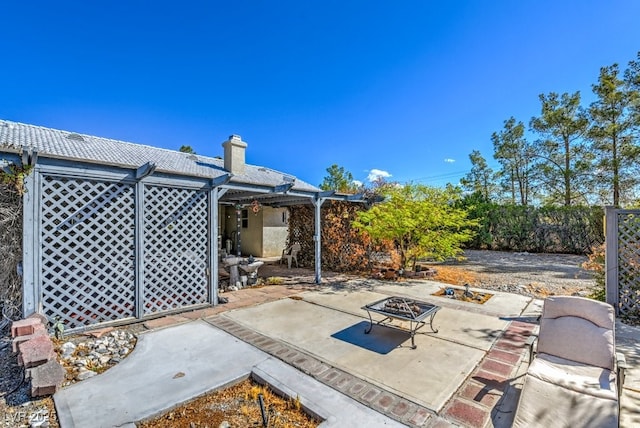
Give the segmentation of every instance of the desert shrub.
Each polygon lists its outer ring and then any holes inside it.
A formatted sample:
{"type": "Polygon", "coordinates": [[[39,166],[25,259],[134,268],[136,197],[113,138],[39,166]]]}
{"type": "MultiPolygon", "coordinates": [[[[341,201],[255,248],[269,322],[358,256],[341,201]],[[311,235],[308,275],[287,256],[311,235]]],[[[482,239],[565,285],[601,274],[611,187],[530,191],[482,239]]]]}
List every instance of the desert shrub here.
{"type": "Polygon", "coordinates": [[[601,207],[539,207],[516,205],[502,205],[465,198],[463,202],[468,208],[469,216],[479,221],[476,237],[467,244],[467,248],[512,251],[585,254],[590,252],[591,248],[604,240],[603,231],[604,212],[601,207]]]}
{"type": "Polygon", "coordinates": [[[605,269],[605,244],[603,243],[592,247],[590,252],[588,255],[588,260],[582,264],[583,268],[592,272],[594,278],[596,283],[589,297],[596,300],[602,301],[606,301],[605,269]]]}

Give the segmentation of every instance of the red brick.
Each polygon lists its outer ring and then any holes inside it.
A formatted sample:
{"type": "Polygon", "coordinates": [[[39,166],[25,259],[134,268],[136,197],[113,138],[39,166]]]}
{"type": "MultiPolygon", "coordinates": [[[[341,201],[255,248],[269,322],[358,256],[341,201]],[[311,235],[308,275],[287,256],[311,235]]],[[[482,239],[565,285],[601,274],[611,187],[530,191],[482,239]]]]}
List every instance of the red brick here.
{"type": "Polygon", "coordinates": [[[109,333],[115,329],[112,327],[106,327],[104,328],[98,329],[90,331],[83,333],[83,335],[96,338],[99,338],[108,333],[109,333]]]}
{"type": "Polygon", "coordinates": [[[502,336],[499,340],[506,340],[513,343],[518,344],[525,342],[529,336],[528,334],[523,334],[519,332],[511,330],[507,330],[502,336]]]}
{"type": "Polygon", "coordinates": [[[48,326],[49,322],[46,316],[42,314],[35,312],[26,317],[28,319],[39,319],[43,326],[48,326]]]}
{"type": "Polygon", "coordinates": [[[330,382],[332,381],[339,376],[339,373],[338,372],[334,370],[330,370],[324,375],[322,377],[325,381],[330,382]]]}
{"type": "Polygon", "coordinates": [[[38,336],[48,336],[46,329],[41,323],[35,326],[33,334],[15,337],[12,342],[12,349],[13,353],[17,353],[19,349],[19,343],[25,342],[38,336]]]}
{"type": "Polygon", "coordinates": [[[38,336],[25,342],[19,343],[19,362],[26,368],[30,368],[38,366],[47,362],[55,357],[55,353],[52,342],[48,336],[38,336]]]}
{"type": "Polygon", "coordinates": [[[498,374],[489,372],[482,370],[478,370],[475,374],[471,375],[473,380],[482,384],[489,388],[496,390],[504,391],[505,388],[508,382],[508,377],[498,374]]]}
{"type": "Polygon", "coordinates": [[[537,324],[534,324],[526,322],[516,321],[512,321],[510,327],[508,328],[512,328],[517,329],[523,331],[527,331],[531,332],[535,330],[537,328],[537,324]]]}
{"type": "Polygon", "coordinates": [[[380,398],[376,403],[380,408],[386,411],[393,403],[395,401],[394,397],[391,396],[387,394],[383,394],[380,398]]]}
{"type": "Polygon", "coordinates": [[[380,390],[374,388],[367,390],[362,397],[365,402],[370,403],[380,394],[380,390]]]}
{"type": "Polygon", "coordinates": [[[427,420],[433,415],[425,409],[423,408],[418,408],[415,414],[410,418],[408,422],[412,425],[415,426],[420,426],[424,425],[427,420]]]}
{"type": "Polygon", "coordinates": [[[463,398],[479,403],[492,408],[502,395],[502,391],[494,389],[488,386],[477,384],[473,382],[469,382],[464,385],[459,394],[463,398]]]}
{"type": "Polygon", "coordinates": [[[30,335],[34,334],[35,326],[42,325],[40,319],[36,318],[29,318],[21,320],[14,321],[11,326],[11,334],[13,338],[20,336],[30,335]]]}
{"type": "Polygon", "coordinates": [[[353,380],[352,376],[345,374],[341,375],[338,379],[333,382],[333,385],[340,390],[344,390],[351,382],[353,380]]]}
{"type": "Polygon", "coordinates": [[[31,369],[31,396],[35,397],[54,394],[64,381],[66,374],[65,369],[55,360],[51,360],[46,363],[35,368],[31,369]]]}
{"type": "Polygon", "coordinates": [[[509,376],[513,370],[513,366],[496,360],[485,358],[480,365],[480,369],[506,376],[509,376]]]}
{"type": "Polygon", "coordinates": [[[391,411],[392,414],[396,416],[401,418],[402,417],[407,413],[410,407],[408,403],[405,401],[401,401],[395,405],[391,411]]]}
{"type": "Polygon", "coordinates": [[[355,395],[359,394],[365,387],[365,384],[360,382],[355,382],[350,388],[348,392],[355,395]]]}
{"type": "Polygon", "coordinates": [[[515,365],[518,363],[521,357],[521,352],[510,352],[498,349],[492,349],[485,357],[500,361],[515,365]]]}
{"type": "Polygon", "coordinates": [[[489,415],[489,410],[485,410],[460,400],[455,399],[445,412],[448,417],[465,424],[465,426],[479,427],[483,427],[489,415]]]}
{"type": "Polygon", "coordinates": [[[181,316],[175,315],[167,316],[147,321],[143,323],[144,327],[148,329],[153,329],[166,327],[182,323],[190,320],[181,316]]]}
{"type": "Polygon", "coordinates": [[[524,343],[525,342],[519,343],[518,343],[507,340],[500,339],[495,343],[494,348],[514,352],[521,352],[525,349],[527,348],[524,343]]]}

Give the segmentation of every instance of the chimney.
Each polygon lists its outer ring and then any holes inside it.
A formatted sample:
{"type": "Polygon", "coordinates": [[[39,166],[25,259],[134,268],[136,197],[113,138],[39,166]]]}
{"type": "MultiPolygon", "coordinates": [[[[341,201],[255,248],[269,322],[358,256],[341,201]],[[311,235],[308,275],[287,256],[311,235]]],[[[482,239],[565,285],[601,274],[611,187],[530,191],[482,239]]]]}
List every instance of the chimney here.
{"type": "Polygon", "coordinates": [[[229,139],[222,144],[224,151],[224,169],[233,174],[243,174],[245,169],[245,154],[247,143],[243,142],[240,136],[234,134],[229,137],[229,139]]]}

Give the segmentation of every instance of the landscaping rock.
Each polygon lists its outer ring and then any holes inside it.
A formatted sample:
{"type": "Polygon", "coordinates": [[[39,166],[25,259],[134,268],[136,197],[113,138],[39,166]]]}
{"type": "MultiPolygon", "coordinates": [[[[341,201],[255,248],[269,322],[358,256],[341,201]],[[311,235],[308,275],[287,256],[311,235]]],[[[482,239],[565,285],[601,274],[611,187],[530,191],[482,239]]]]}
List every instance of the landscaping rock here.
{"type": "Polygon", "coordinates": [[[76,380],[81,381],[88,379],[97,375],[97,373],[93,371],[89,370],[84,367],[80,367],[77,374],[75,378],[76,380]]]}
{"type": "Polygon", "coordinates": [[[66,342],[60,346],[60,360],[70,374],[71,382],[84,380],[94,376],[99,373],[118,363],[131,352],[135,345],[137,339],[132,333],[112,329],[107,332],[102,332],[101,334],[91,335],[87,333],[77,337],[72,341],[66,342]]]}

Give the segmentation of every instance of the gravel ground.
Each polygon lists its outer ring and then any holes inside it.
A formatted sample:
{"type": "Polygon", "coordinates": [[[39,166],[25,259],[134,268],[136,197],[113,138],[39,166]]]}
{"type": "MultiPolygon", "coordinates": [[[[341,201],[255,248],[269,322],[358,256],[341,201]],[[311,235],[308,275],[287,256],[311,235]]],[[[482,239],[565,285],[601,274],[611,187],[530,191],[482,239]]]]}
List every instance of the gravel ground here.
{"type": "Polygon", "coordinates": [[[476,282],[474,286],[487,289],[509,292],[534,297],[542,298],[552,295],[569,295],[588,296],[596,284],[591,272],[582,268],[582,264],[587,260],[586,256],[567,254],[544,254],[508,252],[466,250],[465,254],[466,260],[459,262],[444,263],[442,267],[462,270],[476,274],[476,282]]]}
{"type": "MultiPolygon", "coordinates": [[[[543,298],[549,295],[588,295],[595,283],[589,272],[581,268],[581,264],[587,260],[585,256],[499,252],[490,251],[467,251],[465,261],[435,265],[435,269],[457,271],[473,279],[473,286],[486,289],[510,292],[535,297],[543,298]]],[[[23,372],[17,363],[17,358],[11,351],[11,343],[8,324],[0,329],[0,427],[59,427],[51,397],[35,400],[31,399],[29,395],[30,386],[28,380],[22,381],[23,372]]],[[[313,272],[302,269],[290,270],[284,266],[274,265],[263,270],[272,269],[271,276],[279,274],[286,279],[285,283],[312,283],[313,272]]],[[[352,276],[323,272],[323,279],[336,283],[352,276]]],[[[135,324],[127,328],[130,330],[142,324],[135,324]]]]}

